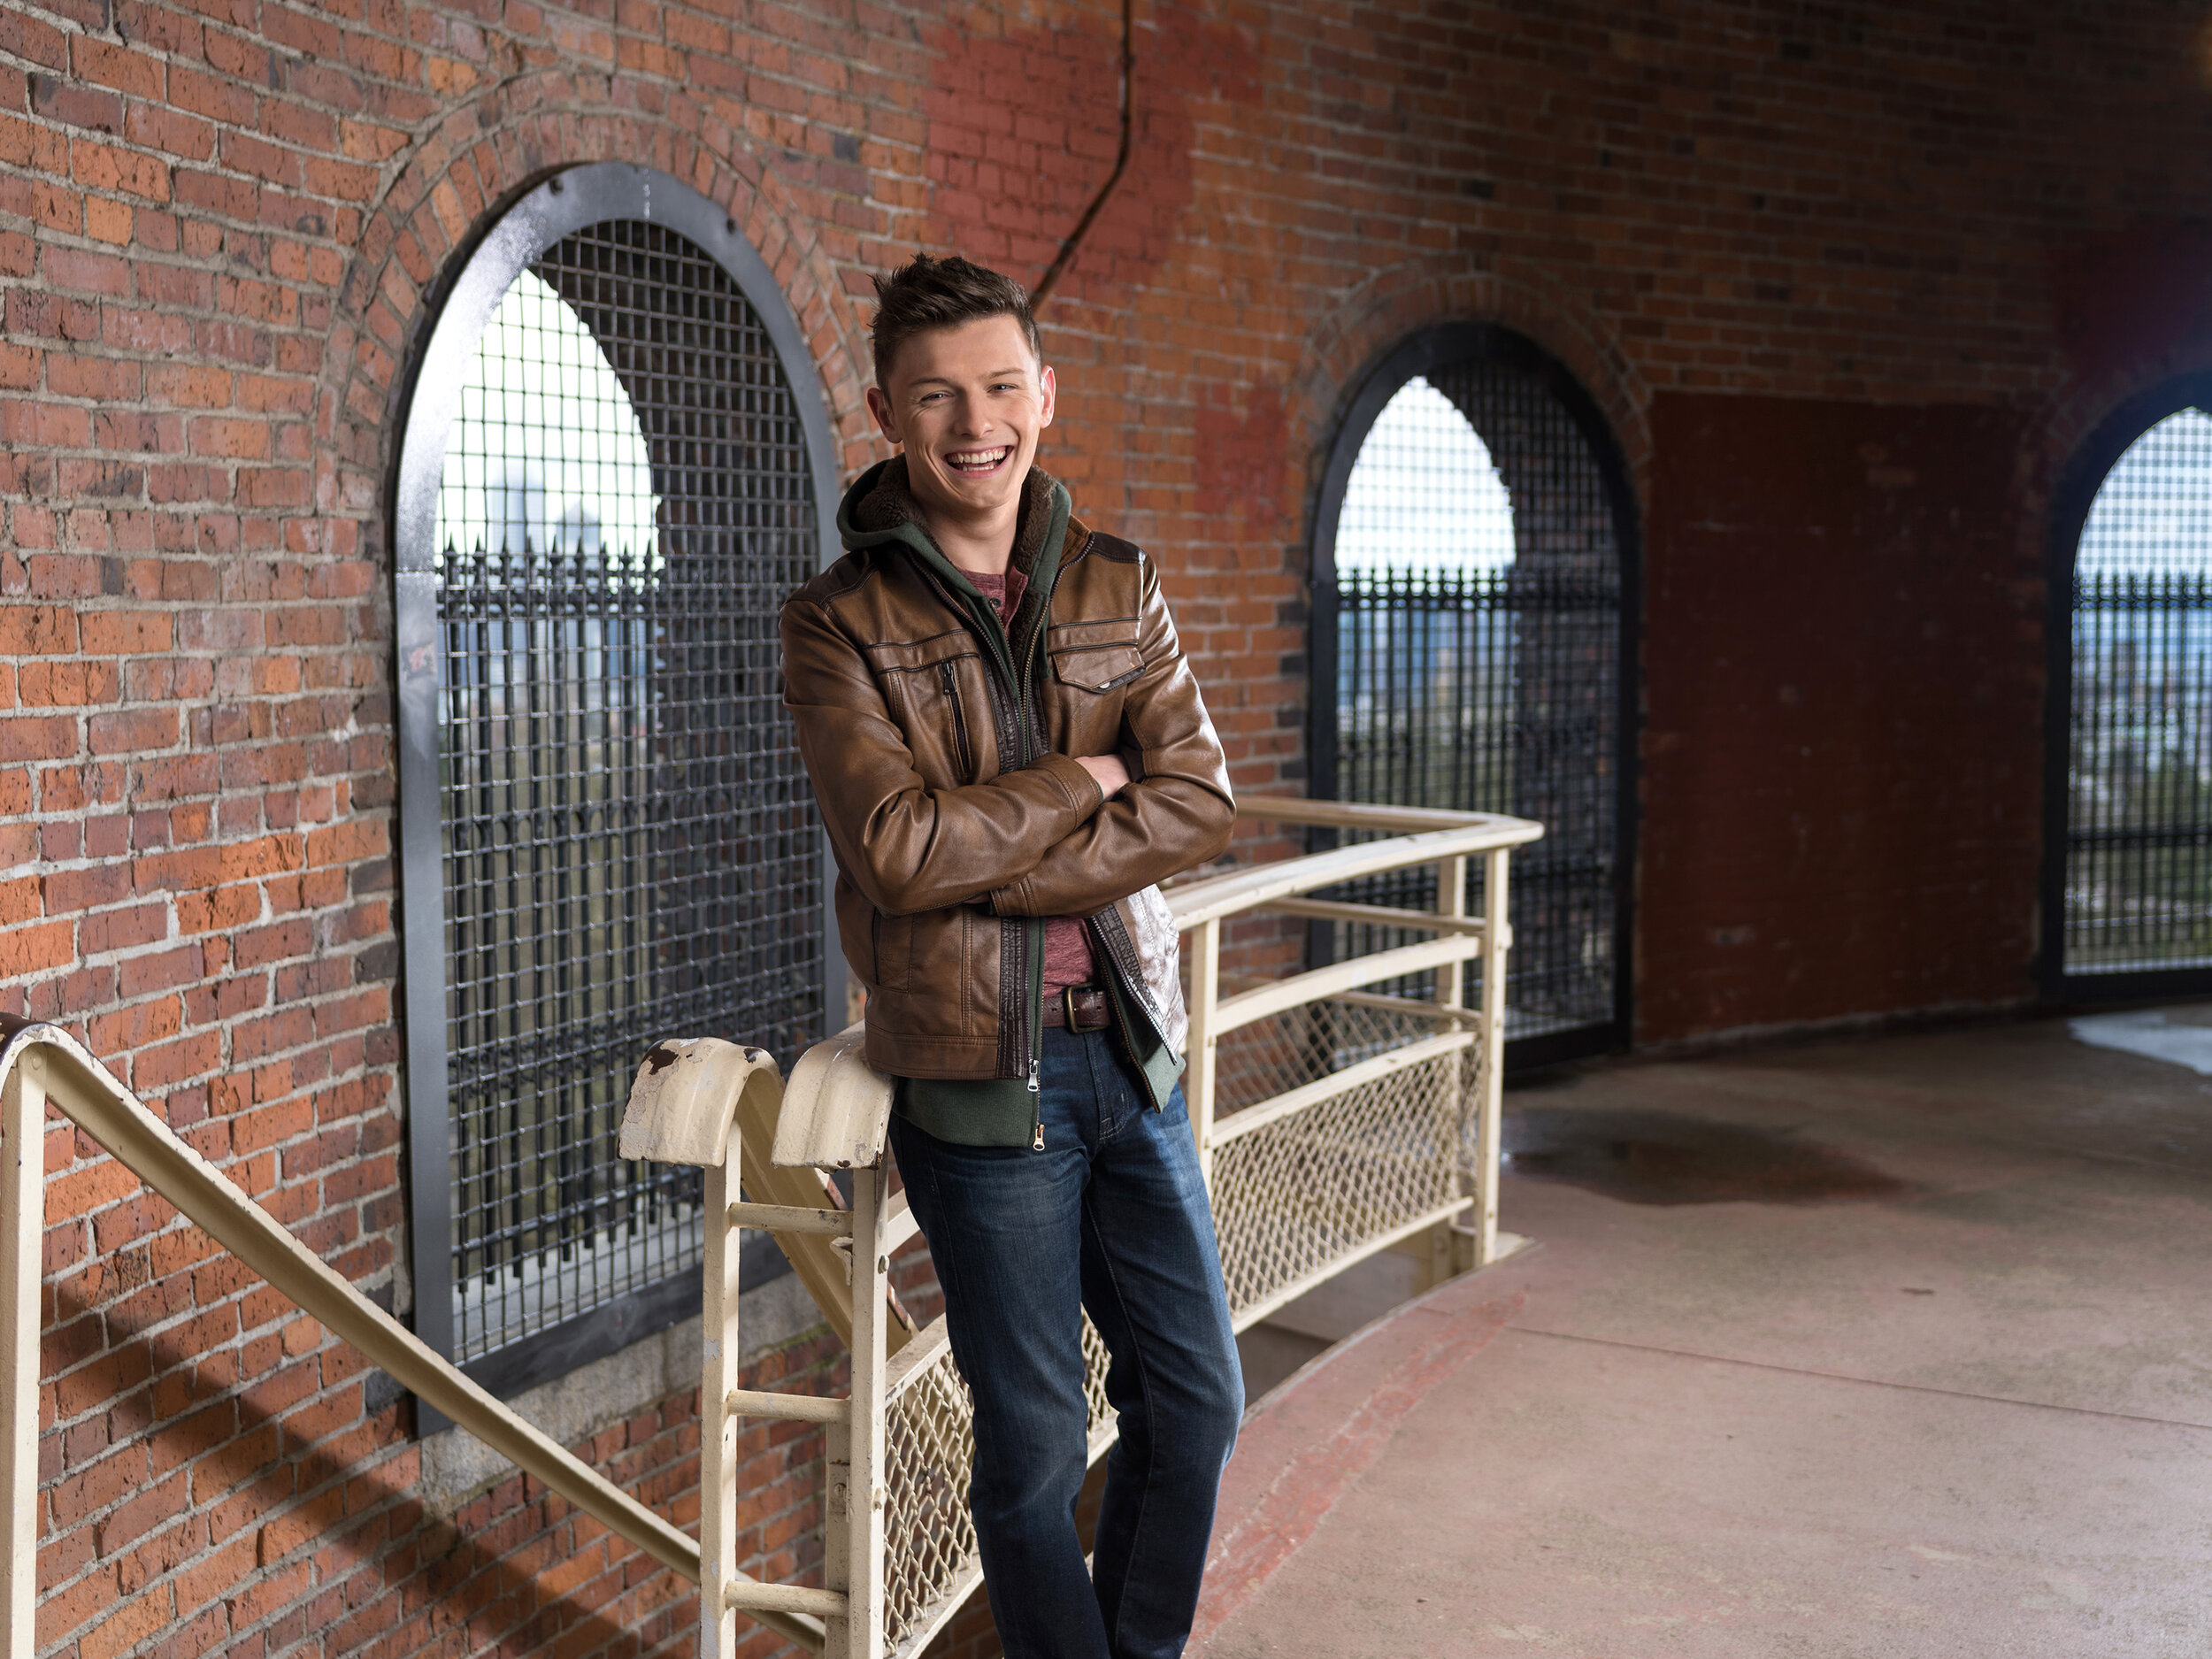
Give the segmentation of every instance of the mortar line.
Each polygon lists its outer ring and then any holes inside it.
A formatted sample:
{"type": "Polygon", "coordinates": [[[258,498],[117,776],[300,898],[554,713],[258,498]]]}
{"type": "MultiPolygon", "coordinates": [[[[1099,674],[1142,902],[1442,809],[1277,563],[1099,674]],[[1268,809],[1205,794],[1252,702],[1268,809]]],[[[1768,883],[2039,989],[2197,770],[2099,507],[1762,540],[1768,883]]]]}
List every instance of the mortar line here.
{"type": "Polygon", "coordinates": [[[1850,1384],[2033,1409],[2212,1432],[2212,1424],[1978,1394],[1971,1391],[1945,1388],[1696,1352],[1657,1345],[1539,1329],[1515,1325],[1503,1327],[1509,1332],[1560,1340],[1685,1358],[1786,1375],[1809,1377],[1850,1384]]]}

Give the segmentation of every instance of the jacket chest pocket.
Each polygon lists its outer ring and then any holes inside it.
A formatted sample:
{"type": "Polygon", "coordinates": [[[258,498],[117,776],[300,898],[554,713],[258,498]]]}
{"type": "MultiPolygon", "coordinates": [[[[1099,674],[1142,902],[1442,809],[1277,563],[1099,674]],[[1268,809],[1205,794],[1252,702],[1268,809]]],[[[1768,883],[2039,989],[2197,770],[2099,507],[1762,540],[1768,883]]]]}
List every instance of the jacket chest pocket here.
{"type": "Polygon", "coordinates": [[[1053,679],[1061,686],[1097,695],[1110,691],[1134,680],[1144,666],[1139,647],[1139,618],[1133,616],[1070,623],[1050,627],[1045,645],[1053,679]]]}
{"type": "Polygon", "coordinates": [[[1056,626],[1049,633],[1046,645],[1055,738],[1069,755],[1110,754],[1120,747],[1124,689],[1140,676],[1144,666],[1137,641],[1136,618],[1056,626]]]}
{"type": "Polygon", "coordinates": [[[959,633],[908,645],[877,645],[867,650],[892,715],[900,726],[918,770],[933,787],[956,787],[983,780],[985,755],[995,755],[996,743],[990,741],[989,694],[981,657],[969,636],[959,633]]]}
{"type": "Polygon", "coordinates": [[[1110,691],[1134,680],[1143,666],[1134,641],[1127,642],[1062,650],[1052,655],[1054,676],[1063,685],[1095,694],[1110,691]]]}

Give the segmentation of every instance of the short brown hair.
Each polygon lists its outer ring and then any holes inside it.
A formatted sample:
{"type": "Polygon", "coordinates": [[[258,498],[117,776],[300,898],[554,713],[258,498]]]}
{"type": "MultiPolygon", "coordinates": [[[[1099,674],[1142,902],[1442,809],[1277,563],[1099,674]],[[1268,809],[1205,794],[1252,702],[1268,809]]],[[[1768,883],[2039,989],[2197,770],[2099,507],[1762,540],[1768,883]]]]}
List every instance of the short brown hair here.
{"type": "Polygon", "coordinates": [[[1003,315],[1014,317],[1021,326],[1033,355],[1042,362],[1041,343],[1028,292],[1016,280],[955,255],[939,258],[918,253],[910,264],[872,279],[879,303],[872,324],[872,343],[877,383],[887,386],[887,373],[901,345],[914,334],[1003,315]]]}

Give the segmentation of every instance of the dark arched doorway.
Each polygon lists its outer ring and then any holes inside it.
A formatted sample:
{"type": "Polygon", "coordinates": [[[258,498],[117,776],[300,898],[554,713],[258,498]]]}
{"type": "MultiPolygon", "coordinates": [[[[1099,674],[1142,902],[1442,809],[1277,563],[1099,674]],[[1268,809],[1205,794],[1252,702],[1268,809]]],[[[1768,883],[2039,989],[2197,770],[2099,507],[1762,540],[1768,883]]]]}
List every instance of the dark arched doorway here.
{"type": "Polygon", "coordinates": [[[2045,991],[2055,1000],[2083,1001],[2212,992],[2212,376],[2174,380],[2124,408],[2099,429],[2069,468],[2055,503],[2052,552],[2052,648],[2044,949],[2045,991]]]}
{"type": "MultiPolygon", "coordinates": [[[[1628,939],[1633,795],[1635,508],[1620,449],[1593,401],[1558,363],[1523,336],[1493,326],[1457,324],[1426,331],[1392,352],[1364,380],[1338,430],[1317,505],[1314,548],[1312,793],[1325,797],[1510,813],[1544,822],[1548,835],[1514,860],[1509,1025],[1517,1065],[1602,1048],[1626,1039],[1631,984],[1628,939]]],[[[1322,959],[1341,948],[1334,933],[1317,924],[1311,949],[1322,959]]]]}

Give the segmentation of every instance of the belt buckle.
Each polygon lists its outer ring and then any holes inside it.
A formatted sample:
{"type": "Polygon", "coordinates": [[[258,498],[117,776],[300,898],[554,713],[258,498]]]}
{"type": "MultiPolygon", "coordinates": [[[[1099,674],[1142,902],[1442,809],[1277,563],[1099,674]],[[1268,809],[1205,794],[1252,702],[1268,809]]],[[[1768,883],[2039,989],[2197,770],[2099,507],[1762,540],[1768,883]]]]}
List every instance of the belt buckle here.
{"type": "Polygon", "coordinates": [[[1079,1030],[1073,997],[1076,987],[1072,986],[1063,986],[1062,995],[1064,1023],[1067,1030],[1072,1034],[1079,1030]]]}

